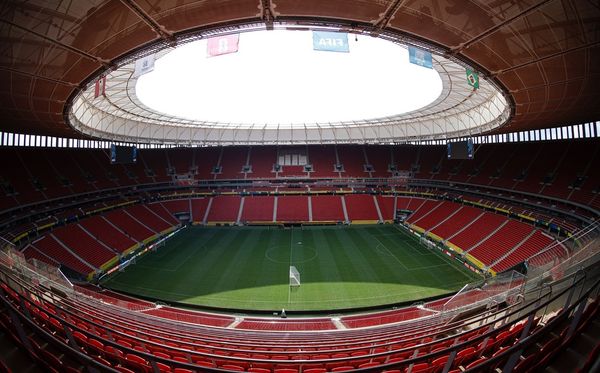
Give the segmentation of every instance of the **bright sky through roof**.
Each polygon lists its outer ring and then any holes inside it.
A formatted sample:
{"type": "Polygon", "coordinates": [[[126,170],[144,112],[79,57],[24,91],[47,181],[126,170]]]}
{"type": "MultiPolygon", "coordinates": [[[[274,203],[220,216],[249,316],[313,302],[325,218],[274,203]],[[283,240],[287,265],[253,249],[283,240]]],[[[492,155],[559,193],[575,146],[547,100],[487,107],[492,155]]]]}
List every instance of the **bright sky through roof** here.
{"type": "Polygon", "coordinates": [[[257,123],[270,125],[335,122],[377,118],[404,113],[426,106],[438,97],[442,89],[442,83],[437,71],[408,63],[408,50],[388,41],[367,36],[348,35],[350,53],[313,51],[311,31],[265,31],[240,34],[238,53],[207,58],[206,39],[184,45],[156,61],[154,71],[139,78],[135,92],[143,103],[157,111],[188,119],[226,123],[257,123]]]}

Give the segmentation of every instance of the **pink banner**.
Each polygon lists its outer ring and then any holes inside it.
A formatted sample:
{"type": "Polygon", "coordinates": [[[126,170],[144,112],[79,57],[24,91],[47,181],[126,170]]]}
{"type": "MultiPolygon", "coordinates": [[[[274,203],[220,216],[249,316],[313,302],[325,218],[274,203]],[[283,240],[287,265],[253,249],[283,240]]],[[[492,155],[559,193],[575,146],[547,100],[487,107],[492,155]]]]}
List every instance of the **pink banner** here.
{"type": "Polygon", "coordinates": [[[208,39],[207,48],[207,55],[210,57],[232,53],[238,52],[239,34],[235,34],[233,35],[229,35],[212,38],[208,39]]]}

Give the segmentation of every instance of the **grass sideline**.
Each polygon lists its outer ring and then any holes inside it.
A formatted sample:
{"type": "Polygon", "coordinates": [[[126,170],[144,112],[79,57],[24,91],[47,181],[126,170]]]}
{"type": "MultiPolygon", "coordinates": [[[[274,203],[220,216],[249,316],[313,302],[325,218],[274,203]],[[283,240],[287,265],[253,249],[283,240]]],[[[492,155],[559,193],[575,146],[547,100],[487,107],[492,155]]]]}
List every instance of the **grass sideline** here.
{"type": "Polygon", "coordinates": [[[217,308],[263,311],[286,309],[292,311],[329,311],[415,301],[457,290],[480,277],[439,252],[422,247],[416,238],[392,225],[371,225],[367,226],[325,226],[282,229],[278,227],[213,227],[191,226],[181,231],[156,252],[148,254],[124,270],[105,279],[102,284],[109,288],[165,301],[217,308]],[[289,288],[289,267],[293,264],[300,271],[301,287],[289,288]]]}

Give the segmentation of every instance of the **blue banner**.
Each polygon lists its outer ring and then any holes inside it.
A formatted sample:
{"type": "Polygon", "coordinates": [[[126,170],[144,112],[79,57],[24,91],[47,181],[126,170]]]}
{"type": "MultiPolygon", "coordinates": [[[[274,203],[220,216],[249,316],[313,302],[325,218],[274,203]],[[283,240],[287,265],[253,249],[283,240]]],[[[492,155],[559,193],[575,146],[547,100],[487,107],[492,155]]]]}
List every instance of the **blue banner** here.
{"type": "Polygon", "coordinates": [[[327,32],[313,31],[313,49],[320,51],[345,52],[349,52],[349,48],[348,39],[347,33],[327,32]]]}
{"type": "Polygon", "coordinates": [[[433,68],[432,61],[432,56],[430,52],[426,51],[414,47],[408,46],[409,56],[409,62],[414,64],[428,68],[433,68]]]}

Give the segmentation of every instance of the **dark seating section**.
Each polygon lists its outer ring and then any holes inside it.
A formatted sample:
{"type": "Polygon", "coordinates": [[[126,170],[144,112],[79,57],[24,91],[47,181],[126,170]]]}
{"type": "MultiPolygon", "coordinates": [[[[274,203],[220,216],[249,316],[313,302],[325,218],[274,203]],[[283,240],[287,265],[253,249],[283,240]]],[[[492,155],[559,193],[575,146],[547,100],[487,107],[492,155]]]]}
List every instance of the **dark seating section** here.
{"type": "Polygon", "coordinates": [[[394,147],[349,145],[338,146],[320,145],[307,146],[306,155],[314,170],[308,173],[290,166],[277,174],[273,172],[273,165],[277,163],[277,150],[275,146],[205,148],[141,149],[138,163],[131,165],[110,165],[107,151],[98,149],[8,148],[0,150],[1,159],[16,166],[3,168],[1,177],[0,208],[6,208],[76,194],[131,185],[172,181],[176,174],[190,174],[196,180],[290,177],[328,178],[349,177],[389,177],[388,167],[392,165],[399,171],[412,171],[415,178],[445,180],[503,188],[554,197],[600,208],[600,175],[595,170],[600,169],[600,157],[592,156],[600,153],[598,140],[581,140],[572,141],[532,142],[525,146],[515,143],[477,145],[475,160],[469,161],[447,160],[445,146],[425,146],[399,145],[394,147]],[[372,171],[366,171],[366,165],[372,166],[372,171]],[[341,166],[340,171],[333,168],[336,164],[341,166]],[[246,166],[250,166],[247,173],[242,169],[246,166]]]}

